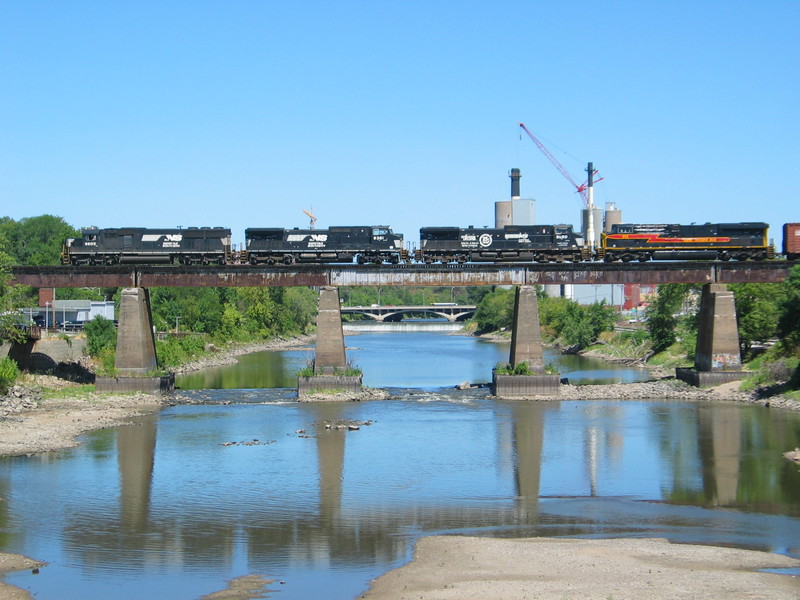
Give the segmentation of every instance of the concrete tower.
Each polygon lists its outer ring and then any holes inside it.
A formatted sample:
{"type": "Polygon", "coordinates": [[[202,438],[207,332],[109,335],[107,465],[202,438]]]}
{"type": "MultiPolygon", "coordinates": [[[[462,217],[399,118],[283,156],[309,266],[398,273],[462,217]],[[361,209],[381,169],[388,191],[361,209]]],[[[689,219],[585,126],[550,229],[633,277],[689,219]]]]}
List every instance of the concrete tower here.
{"type": "Polygon", "coordinates": [[[511,196],[510,200],[495,202],[495,227],[501,228],[507,225],[531,225],[535,224],[535,200],[531,199],[521,199],[520,186],[521,171],[517,168],[513,168],[509,175],[511,182],[511,196]]]}

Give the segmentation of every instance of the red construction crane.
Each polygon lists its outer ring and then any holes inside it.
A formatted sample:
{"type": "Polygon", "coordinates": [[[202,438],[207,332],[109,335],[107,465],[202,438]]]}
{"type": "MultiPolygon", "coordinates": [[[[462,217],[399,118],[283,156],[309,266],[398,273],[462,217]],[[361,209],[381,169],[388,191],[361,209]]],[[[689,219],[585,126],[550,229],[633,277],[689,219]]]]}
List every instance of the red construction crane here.
{"type": "MultiPolygon", "coordinates": [[[[519,125],[537,146],[561,173],[573,186],[580,195],[583,201],[585,206],[588,206],[589,199],[587,193],[588,182],[581,185],[577,184],[566,170],[548,150],[541,141],[537,139],[523,123],[519,123],[519,125]]],[[[593,181],[601,181],[597,179],[593,181]]]]}

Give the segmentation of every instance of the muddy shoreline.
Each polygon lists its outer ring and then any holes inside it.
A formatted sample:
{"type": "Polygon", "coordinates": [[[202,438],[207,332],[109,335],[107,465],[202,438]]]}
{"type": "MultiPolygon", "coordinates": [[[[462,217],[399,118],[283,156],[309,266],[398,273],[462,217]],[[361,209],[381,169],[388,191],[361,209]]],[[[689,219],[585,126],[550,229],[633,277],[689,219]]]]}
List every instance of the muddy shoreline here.
{"type": "MultiPolygon", "coordinates": [[[[428,600],[462,597],[509,599],[535,597],[545,600],[573,597],[653,598],[698,597],[713,599],[748,597],[743,590],[759,589],[760,597],[777,599],[800,598],[800,579],[793,577],[755,572],[757,568],[800,568],[800,562],[781,555],[704,546],[670,544],[662,540],[577,540],[543,539],[506,540],[444,536],[425,538],[417,545],[413,562],[378,579],[364,597],[372,600],[414,598],[428,600]],[[649,580],[658,584],[644,589],[634,576],[646,566],[649,580]],[[566,568],[570,560],[578,560],[573,569],[566,568]],[[591,560],[591,569],[587,569],[585,560],[591,560]]],[[[167,397],[140,394],[130,395],[98,396],[91,394],[44,400],[39,389],[74,385],[50,376],[27,376],[23,386],[13,388],[10,394],[0,398],[0,456],[20,456],[77,446],[77,437],[90,430],[119,426],[139,415],[155,412],[174,401],[167,397]]],[[[800,411],[800,402],[778,396],[766,400],[737,390],[737,382],[702,391],[669,377],[643,383],[585,386],[562,385],[559,398],[529,398],[533,401],[661,399],[741,402],[800,411]]],[[[278,340],[221,350],[216,354],[181,368],[180,373],[234,363],[238,356],[258,351],[305,347],[314,341],[311,336],[289,340],[278,340]]],[[[20,555],[0,554],[0,578],[6,572],[38,568],[44,564],[20,555]]],[[[28,592],[0,582],[0,600],[30,599],[28,592]]],[[[258,597],[246,592],[228,597],[242,599],[258,597]]],[[[387,397],[381,389],[365,400],[387,397]]]]}

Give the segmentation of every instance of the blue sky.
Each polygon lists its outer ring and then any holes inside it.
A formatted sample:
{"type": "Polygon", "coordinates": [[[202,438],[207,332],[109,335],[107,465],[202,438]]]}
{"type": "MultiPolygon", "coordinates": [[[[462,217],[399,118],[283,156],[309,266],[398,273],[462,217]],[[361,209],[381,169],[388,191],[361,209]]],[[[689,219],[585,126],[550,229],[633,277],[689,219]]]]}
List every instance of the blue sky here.
{"type": "Polygon", "coordinates": [[[307,226],[302,210],[313,207],[319,226],[386,223],[415,241],[420,227],[432,225],[493,225],[493,202],[509,198],[509,169],[522,169],[522,196],[536,198],[538,223],[578,223],[581,202],[575,191],[517,126],[523,121],[577,180],[583,181],[586,162],[593,161],[604,180],[596,185],[596,203],[616,202],[627,222],[767,221],[777,242],[781,223],[800,220],[795,180],[800,162],[800,1],[557,2],[365,2],[80,2],[0,0],[0,214],[16,219],[47,213],[60,215],[74,226],[228,226],[240,242],[247,226],[307,226]]]}

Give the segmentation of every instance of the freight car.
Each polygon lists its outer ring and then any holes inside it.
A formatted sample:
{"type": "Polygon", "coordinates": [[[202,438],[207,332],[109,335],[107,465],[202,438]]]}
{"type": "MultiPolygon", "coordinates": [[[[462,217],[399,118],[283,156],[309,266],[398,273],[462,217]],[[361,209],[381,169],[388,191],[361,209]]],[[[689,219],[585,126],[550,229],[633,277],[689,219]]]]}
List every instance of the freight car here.
{"type": "Polygon", "coordinates": [[[800,223],[786,223],[783,227],[783,253],[788,260],[800,260],[800,223]]]}
{"type": "Polygon", "coordinates": [[[759,222],[744,222],[695,225],[657,224],[613,224],[610,232],[601,234],[601,242],[596,254],[596,259],[610,262],[616,261],[683,260],[761,260],[774,258],[776,252],[767,240],[768,224],[759,222]]]}
{"type": "Polygon", "coordinates": [[[420,229],[420,245],[415,254],[417,261],[429,264],[436,262],[448,263],[522,261],[551,262],[578,262],[591,259],[589,249],[579,244],[579,239],[571,225],[513,225],[500,228],[488,228],[428,227],[420,229]]]}
{"type": "Polygon", "coordinates": [[[231,230],[219,227],[191,227],[186,229],[115,228],[107,229],[89,228],[83,229],[81,238],[67,239],[63,247],[61,259],[63,264],[84,265],[128,263],[226,264],[233,261],[231,249],[231,230]]]}
{"type": "Polygon", "coordinates": [[[340,226],[327,229],[248,228],[245,232],[246,250],[242,252],[242,261],[255,265],[265,263],[270,265],[278,263],[289,265],[295,263],[351,263],[355,260],[360,264],[370,263],[381,264],[385,262],[395,264],[408,259],[408,251],[403,248],[403,235],[393,233],[391,228],[386,226],[340,226]]]}

